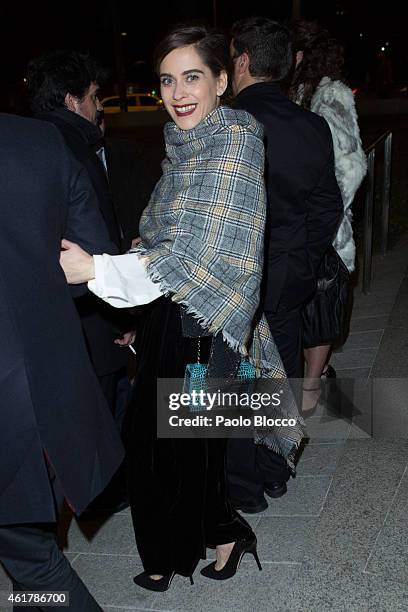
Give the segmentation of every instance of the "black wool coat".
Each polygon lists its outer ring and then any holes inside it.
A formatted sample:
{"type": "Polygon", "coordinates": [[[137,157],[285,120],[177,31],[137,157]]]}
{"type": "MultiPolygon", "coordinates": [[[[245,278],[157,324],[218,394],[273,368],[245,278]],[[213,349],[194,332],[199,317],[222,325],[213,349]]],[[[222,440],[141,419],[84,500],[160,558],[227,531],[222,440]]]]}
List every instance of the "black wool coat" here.
{"type": "Polygon", "coordinates": [[[48,123],[6,115],[0,115],[0,279],[0,524],[54,521],[56,517],[53,497],[47,470],[47,462],[53,467],[68,503],[79,514],[106,485],[123,459],[123,447],[90,362],[77,312],[63,272],[59,264],[60,243],[63,236],[76,241],[88,251],[103,252],[113,247],[100,213],[94,190],[86,173],[66,147],[59,132],[48,123]]]}

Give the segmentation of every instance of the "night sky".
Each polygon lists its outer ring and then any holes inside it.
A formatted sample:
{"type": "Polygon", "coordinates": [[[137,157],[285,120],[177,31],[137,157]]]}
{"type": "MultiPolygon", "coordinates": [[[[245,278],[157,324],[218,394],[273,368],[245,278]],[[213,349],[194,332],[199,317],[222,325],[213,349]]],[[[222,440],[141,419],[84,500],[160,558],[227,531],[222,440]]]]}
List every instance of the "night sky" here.
{"type": "MultiPolygon", "coordinates": [[[[55,48],[72,48],[90,52],[111,69],[113,80],[115,76],[112,25],[112,2],[91,2],[87,0],[80,2],[44,2],[38,0],[28,5],[15,2],[3,8],[0,29],[0,40],[3,63],[1,86],[2,91],[23,79],[28,60],[47,50],[55,48]]],[[[404,79],[408,64],[408,54],[405,48],[406,29],[408,21],[408,2],[402,7],[392,0],[384,4],[366,0],[302,0],[302,13],[305,18],[317,18],[346,44],[349,72],[352,78],[359,78],[374,57],[378,47],[388,41],[387,52],[393,57],[398,75],[404,79]]],[[[211,24],[213,20],[213,0],[165,2],[145,0],[129,4],[121,1],[115,3],[120,16],[122,30],[128,34],[122,39],[128,79],[148,80],[151,76],[150,63],[154,45],[172,24],[193,19],[211,24]]],[[[217,26],[227,32],[232,22],[239,18],[257,15],[267,16],[279,20],[290,20],[292,0],[271,0],[267,3],[251,0],[245,2],[225,0],[217,0],[217,26]]]]}

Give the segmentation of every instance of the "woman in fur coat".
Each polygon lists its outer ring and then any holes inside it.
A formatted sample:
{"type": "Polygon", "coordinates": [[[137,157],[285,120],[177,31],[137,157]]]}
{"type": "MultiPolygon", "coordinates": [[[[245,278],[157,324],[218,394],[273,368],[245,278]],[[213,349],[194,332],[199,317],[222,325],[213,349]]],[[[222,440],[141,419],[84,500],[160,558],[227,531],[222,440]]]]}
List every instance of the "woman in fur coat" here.
{"type": "MultiPolygon", "coordinates": [[[[326,119],[330,127],[333,139],[336,177],[341,191],[344,208],[344,213],[333,244],[350,273],[355,269],[355,244],[353,239],[351,206],[356,192],[364,177],[367,169],[366,158],[362,148],[353,93],[343,80],[344,53],[342,48],[326,31],[321,29],[314,23],[300,22],[295,32],[296,67],[290,89],[290,97],[300,105],[320,115],[326,119]]],[[[327,364],[331,345],[324,345],[304,349],[306,367],[304,389],[311,392],[310,397],[304,397],[303,407],[314,407],[320,395],[320,387],[316,380],[323,376],[335,376],[335,370],[327,364]]]]}

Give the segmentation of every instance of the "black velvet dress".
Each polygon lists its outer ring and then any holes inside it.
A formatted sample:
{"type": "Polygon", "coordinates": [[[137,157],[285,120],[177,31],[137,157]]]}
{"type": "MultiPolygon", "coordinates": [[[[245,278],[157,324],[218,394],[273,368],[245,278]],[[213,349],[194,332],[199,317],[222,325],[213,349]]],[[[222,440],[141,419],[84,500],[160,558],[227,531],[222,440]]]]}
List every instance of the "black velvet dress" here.
{"type": "MultiPolygon", "coordinates": [[[[227,496],[224,458],[226,441],[213,439],[156,439],[156,378],[183,378],[186,364],[197,361],[197,340],[183,337],[179,305],[164,296],[151,304],[143,318],[137,341],[138,364],[132,396],[125,424],[131,510],[137,546],[146,573],[164,575],[174,572],[187,576],[192,574],[200,557],[205,558],[205,546],[227,543],[246,538],[252,534],[250,526],[232,507],[227,496]]],[[[201,339],[202,363],[208,358],[211,341],[210,337],[201,339]]]]}

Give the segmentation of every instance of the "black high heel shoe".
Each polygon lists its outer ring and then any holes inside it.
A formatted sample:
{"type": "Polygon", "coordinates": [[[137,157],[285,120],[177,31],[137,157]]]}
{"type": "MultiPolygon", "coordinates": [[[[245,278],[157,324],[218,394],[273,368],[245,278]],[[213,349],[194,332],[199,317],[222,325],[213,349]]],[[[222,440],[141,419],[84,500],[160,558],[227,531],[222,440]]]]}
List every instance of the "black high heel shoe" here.
{"type": "Polygon", "coordinates": [[[238,541],[234,544],[227,562],[221,570],[215,570],[216,560],[209,565],[203,568],[200,573],[205,577],[217,580],[225,580],[234,576],[238,569],[243,556],[247,553],[251,553],[253,556],[261,572],[262,568],[257,552],[257,540],[254,534],[252,538],[238,541]]]}
{"type": "MultiPolygon", "coordinates": [[[[133,581],[139,586],[148,590],[159,592],[163,592],[168,590],[175,575],[175,572],[170,573],[172,574],[165,575],[161,578],[156,580],[151,578],[150,575],[145,572],[133,577],[133,581]]],[[[194,584],[192,576],[189,576],[191,585],[194,584]]]]}
{"type": "Polygon", "coordinates": [[[305,418],[313,416],[317,409],[320,403],[322,394],[322,390],[320,385],[312,388],[303,388],[303,393],[311,393],[316,395],[306,396],[307,404],[311,401],[310,407],[304,408],[304,399],[302,396],[302,402],[301,415],[305,418]]]}

